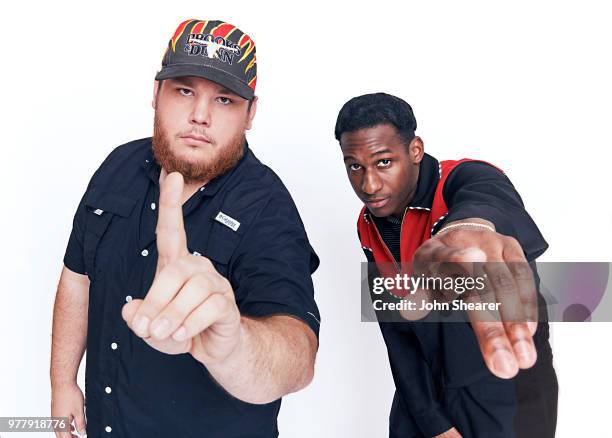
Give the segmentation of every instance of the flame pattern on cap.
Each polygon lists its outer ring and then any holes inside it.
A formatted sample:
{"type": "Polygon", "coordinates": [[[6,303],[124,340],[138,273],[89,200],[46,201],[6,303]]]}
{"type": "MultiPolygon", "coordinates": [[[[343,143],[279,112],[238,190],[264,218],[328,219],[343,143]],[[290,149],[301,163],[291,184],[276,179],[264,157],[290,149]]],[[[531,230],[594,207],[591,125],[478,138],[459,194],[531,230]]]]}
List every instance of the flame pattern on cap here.
{"type": "Polygon", "coordinates": [[[176,47],[178,42],[188,28],[188,34],[197,34],[206,33],[232,41],[240,46],[242,53],[240,58],[236,63],[246,62],[244,71],[245,75],[253,68],[253,76],[248,82],[248,86],[254,90],[257,82],[255,44],[249,35],[245,34],[232,24],[217,20],[201,20],[189,19],[180,23],[170,41],[168,50],[169,49],[176,53],[176,47]]]}

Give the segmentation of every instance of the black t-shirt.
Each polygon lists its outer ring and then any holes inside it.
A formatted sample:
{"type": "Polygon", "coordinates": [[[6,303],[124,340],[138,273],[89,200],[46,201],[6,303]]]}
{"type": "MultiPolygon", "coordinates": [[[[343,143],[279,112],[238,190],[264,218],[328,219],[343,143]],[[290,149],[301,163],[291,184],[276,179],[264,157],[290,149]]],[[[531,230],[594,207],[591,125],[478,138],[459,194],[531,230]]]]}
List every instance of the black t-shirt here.
{"type": "MultiPolygon", "coordinates": [[[[144,298],[153,281],[157,260],[155,233],[159,195],[159,166],[153,158],[150,137],[122,145],[112,152],[93,176],[76,212],[64,260],[65,267],[75,272],[88,275],[90,282],[87,345],[86,389],[88,437],[205,437],[220,438],[243,437],[269,438],[278,436],[277,422],[280,400],[261,405],[250,404],[234,398],[215,382],[204,366],[189,354],[169,355],[153,349],[128,328],[121,315],[122,305],[133,298],[144,298]]],[[[230,281],[242,316],[261,317],[278,314],[290,315],[302,319],[318,337],[320,315],[315,302],[311,276],[320,262],[310,244],[293,200],[277,175],[259,161],[245,144],[245,154],[234,168],[200,188],[182,207],[189,252],[209,258],[217,270],[230,281]]]]}

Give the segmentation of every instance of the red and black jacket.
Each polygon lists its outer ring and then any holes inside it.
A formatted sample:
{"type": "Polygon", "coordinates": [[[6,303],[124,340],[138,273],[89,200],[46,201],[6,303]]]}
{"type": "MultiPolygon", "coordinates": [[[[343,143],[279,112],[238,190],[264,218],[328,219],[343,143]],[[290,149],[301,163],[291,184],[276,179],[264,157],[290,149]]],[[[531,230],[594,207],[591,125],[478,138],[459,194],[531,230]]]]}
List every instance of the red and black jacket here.
{"type": "MultiPolygon", "coordinates": [[[[400,242],[400,260],[396,260],[384,241],[376,223],[380,222],[364,207],[359,214],[357,225],[359,237],[364,253],[377,275],[394,274],[384,271],[395,262],[410,263],[417,248],[438,231],[445,223],[471,217],[479,217],[493,222],[498,232],[518,238],[529,261],[541,254],[548,247],[537,227],[525,210],[521,199],[511,182],[501,170],[490,164],[479,160],[464,159],[439,162],[426,153],[421,165],[415,194],[402,219],[400,242]]],[[[451,424],[438,400],[439,386],[458,387],[468,385],[490,374],[483,361],[481,353],[470,325],[465,323],[379,322],[380,327],[386,344],[396,388],[396,392],[390,419],[391,430],[401,433],[406,430],[407,417],[414,421],[425,436],[433,436],[449,429],[451,424]]]]}

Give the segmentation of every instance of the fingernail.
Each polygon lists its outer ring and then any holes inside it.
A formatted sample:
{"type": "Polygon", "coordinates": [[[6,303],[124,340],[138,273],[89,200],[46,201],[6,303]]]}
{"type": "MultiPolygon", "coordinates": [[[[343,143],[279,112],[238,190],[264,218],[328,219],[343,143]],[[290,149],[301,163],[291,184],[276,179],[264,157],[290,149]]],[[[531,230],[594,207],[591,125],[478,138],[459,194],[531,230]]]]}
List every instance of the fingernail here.
{"type": "Polygon", "coordinates": [[[506,350],[497,350],[493,355],[493,366],[495,370],[505,375],[510,375],[514,373],[516,368],[516,364],[514,358],[512,354],[506,350]]]}
{"type": "Polygon", "coordinates": [[[146,316],[140,315],[136,318],[136,319],[133,326],[136,333],[141,336],[146,336],[148,331],[148,328],[150,320],[146,316]]]}
{"type": "Polygon", "coordinates": [[[513,346],[514,350],[517,355],[519,360],[522,361],[527,362],[531,360],[531,349],[526,341],[518,341],[513,346]]]}
{"type": "Polygon", "coordinates": [[[151,327],[152,335],[157,338],[160,339],[166,336],[170,325],[170,322],[165,318],[161,318],[163,319],[158,320],[153,323],[151,327]]]}
{"type": "Polygon", "coordinates": [[[183,326],[182,326],[173,334],[173,338],[177,341],[182,341],[186,338],[187,332],[185,327],[183,326]]]}

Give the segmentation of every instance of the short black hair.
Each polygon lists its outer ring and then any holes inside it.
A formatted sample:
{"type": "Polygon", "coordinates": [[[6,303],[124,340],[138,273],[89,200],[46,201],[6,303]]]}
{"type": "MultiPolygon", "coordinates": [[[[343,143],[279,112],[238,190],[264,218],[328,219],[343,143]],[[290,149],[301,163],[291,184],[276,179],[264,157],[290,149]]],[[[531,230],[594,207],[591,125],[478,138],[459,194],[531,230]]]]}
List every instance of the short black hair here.
{"type": "Polygon", "coordinates": [[[414,138],[417,124],[413,111],[410,105],[402,99],[395,96],[380,92],[378,93],[367,94],[352,98],[344,104],[339,113],[335,127],[335,137],[339,142],[341,135],[345,132],[352,132],[365,128],[369,128],[384,124],[389,124],[395,127],[399,134],[407,145],[414,138]]]}

